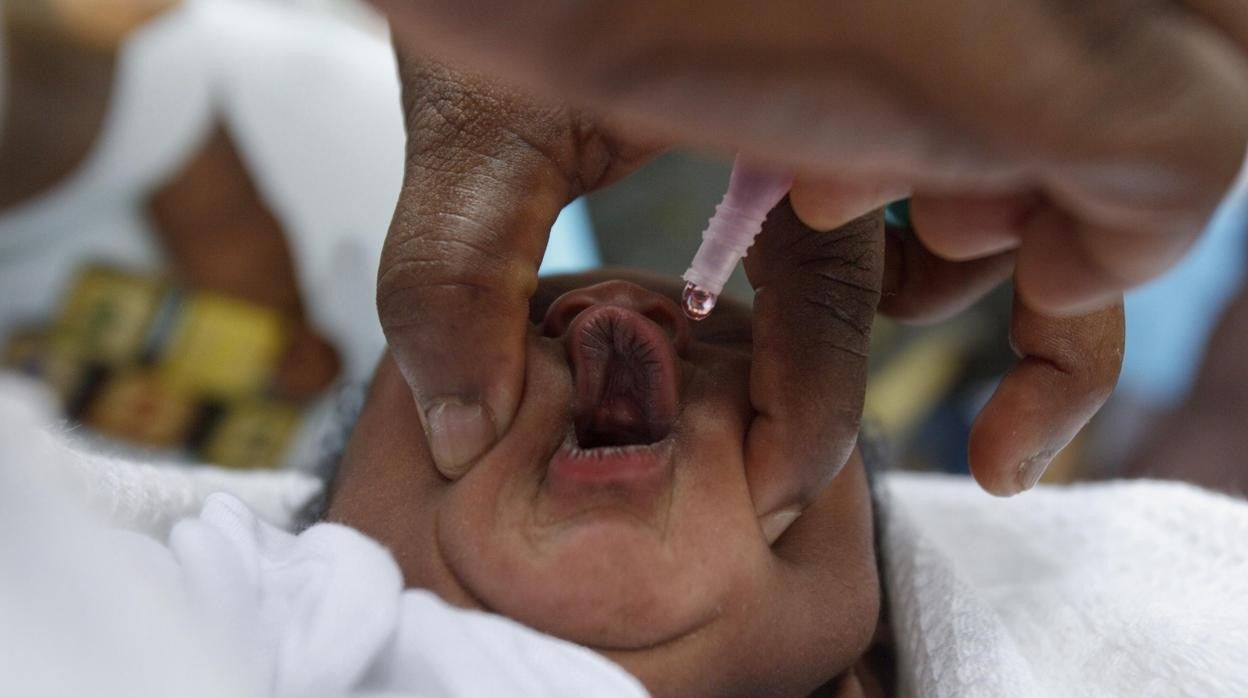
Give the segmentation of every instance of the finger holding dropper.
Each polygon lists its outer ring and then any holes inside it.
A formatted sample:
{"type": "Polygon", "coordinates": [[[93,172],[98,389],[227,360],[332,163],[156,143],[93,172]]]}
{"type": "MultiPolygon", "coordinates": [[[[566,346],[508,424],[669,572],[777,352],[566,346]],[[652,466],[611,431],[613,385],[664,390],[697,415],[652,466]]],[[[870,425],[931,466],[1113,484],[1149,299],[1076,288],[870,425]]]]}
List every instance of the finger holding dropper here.
{"type": "Polygon", "coordinates": [[[682,309],[691,320],[699,321],[709,316],[733,271],[751,246],[769,212],[775,207],[791,188],[793,177],[791,173],[782,173],[754,166],[746,162],[739,156],[735,161],[727,191],[703,233],[703,240],[689,268],[683,276],[686,284],[682,297],[682,309]]]}

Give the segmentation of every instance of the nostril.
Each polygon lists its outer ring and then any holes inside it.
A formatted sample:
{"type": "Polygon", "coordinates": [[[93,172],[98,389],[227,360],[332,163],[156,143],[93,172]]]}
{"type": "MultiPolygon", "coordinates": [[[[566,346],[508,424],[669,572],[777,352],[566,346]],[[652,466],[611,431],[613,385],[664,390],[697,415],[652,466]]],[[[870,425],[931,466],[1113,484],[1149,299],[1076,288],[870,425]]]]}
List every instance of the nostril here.
{"type": "Polygon", "coordinates": [[[575,296],[571,294],[565,294],[552,303],[548,309],[542,325],[543,335],[549,337],[559,337],[564,334],[574,318],[593,304],[592,300],[581,296],[575,296]]]}
{"type": "Polygon", "coordinates": [[[679,354],[683,355],[689,341],[689,325],[687,319],[676,304],[666,297],[657,297],[656,300],[640,311],[642,315],[664,329],[672,340],[679,354]]]}
{"type": "Polygon", "coordinates": [[[611,305],[629,309],[640,314],[661,327],[671,339],[678,352],[683,355],[689,341],[689,330],[688,321],[675,301],[663,295],[626,281],[610,281],[564,293],[548,307],[543,323],[543,335],[550,337],[563,336],[577,316],[594,305],[611,305]]]}

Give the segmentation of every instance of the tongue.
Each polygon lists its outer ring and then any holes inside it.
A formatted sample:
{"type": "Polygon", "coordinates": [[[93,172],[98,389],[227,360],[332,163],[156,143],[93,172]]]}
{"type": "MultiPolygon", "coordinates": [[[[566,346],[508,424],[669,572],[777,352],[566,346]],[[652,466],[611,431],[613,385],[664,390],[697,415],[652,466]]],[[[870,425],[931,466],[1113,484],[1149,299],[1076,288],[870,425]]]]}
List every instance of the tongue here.
{"type": "Polygon", "coordinates": [[[589,448],[646,444],[654,442],[641,407],[637,402],[623,397],[607,397],[583,416],[577,414],[576,427],[578,442],[582,448],[589,448]]]}

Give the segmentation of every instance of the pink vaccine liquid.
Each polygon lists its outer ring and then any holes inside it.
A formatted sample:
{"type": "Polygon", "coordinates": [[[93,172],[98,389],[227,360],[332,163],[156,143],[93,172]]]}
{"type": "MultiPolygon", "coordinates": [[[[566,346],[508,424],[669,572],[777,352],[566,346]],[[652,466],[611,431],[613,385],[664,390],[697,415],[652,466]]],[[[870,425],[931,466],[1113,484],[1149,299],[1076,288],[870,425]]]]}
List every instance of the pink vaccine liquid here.
{"type": "Polygon", "coordinates": [[[708,317],[716,305],[718,300],[717,295],[693,283],[686,282],[682,296],[682,307],[686,316],[695,321],[700,321],[708,317]]]}

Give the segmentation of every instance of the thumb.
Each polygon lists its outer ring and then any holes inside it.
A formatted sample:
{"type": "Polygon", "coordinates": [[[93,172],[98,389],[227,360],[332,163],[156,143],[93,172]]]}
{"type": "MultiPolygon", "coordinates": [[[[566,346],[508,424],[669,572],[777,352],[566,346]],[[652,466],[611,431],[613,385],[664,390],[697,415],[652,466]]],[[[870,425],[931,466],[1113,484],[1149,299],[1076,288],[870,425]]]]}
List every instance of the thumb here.
{"type": "Polygon", "coordinates": [[[458,477],[508,429],[523,389],[528,303],[537,286],[537,272],[553,221],[572,195],[568,178],[525,128],[545,124],[543,135],[552,138],[558,110],[541,109],[485,81],[405,56],[399,53],[408,141],[404,184],[383,251],[378,277],[377,300],[380,320],[394,356],[417,404],[433,460],[445,477],[458,477]]]}

